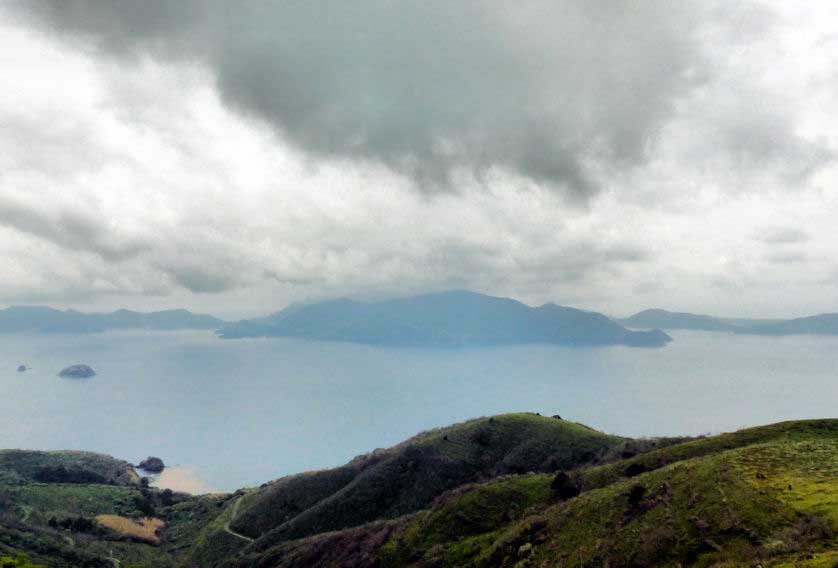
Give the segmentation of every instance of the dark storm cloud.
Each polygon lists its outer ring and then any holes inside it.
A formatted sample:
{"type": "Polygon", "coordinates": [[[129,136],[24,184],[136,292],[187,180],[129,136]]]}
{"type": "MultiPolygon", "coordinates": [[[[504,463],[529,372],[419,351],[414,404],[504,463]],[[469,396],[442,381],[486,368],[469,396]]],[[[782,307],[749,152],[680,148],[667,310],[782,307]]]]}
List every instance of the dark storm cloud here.
{"type": "Polygon", "coordinates": [[[157,264],[158,268],[171,277],[176,284],[192,292],[207,293],[216,293],[229,290],[239,285],[239,278],[235,271],[229,270],[227,266],[204,266],[193,263],[185,262],[180,258],[178,262],[165,264],[157,264]]]}
{"type": "Polygon", "coordinates": [[[674,101],[701,75],[702,58],[694,40],[698,7],[686,3],[613,1],[581,2],[447,2],[367,0],[363,2],[182,0],[178,2],[158,0],[36,0],[17,3],[18,10],[60,32],[82,37],[102,53],[132,57],[143,54],[200,61],[214,71],[218,87],[227,104],[267,121],[288,140],[315,156],[364,159],[384,164],[415,179],[424,188],[450,187],[453,172],[465,171],[479,176],[497,166],[547,185],[587,196],[599,187],[596,173],[641,164],[658,129],[671,113],[674,101]]]}
{"type": "Polygon", "coordinates": [[[135,239],[123,237],[101,217],[76,210],[64,209],[52,212],[45,211],[41,204],[35,205],[28,205],[0,196],[0,227],[8,227],[46,240],[64,249],[89,252],[97,255],[108,261],[119,261],[133,257],[151,248],[151,244],[135,239]]]}

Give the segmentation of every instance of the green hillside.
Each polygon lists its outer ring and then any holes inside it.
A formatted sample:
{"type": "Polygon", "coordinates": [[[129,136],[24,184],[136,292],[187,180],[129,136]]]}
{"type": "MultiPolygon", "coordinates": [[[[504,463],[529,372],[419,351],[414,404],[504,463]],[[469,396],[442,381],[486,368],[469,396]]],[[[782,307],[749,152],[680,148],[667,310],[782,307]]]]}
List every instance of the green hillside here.
{"type": "Polygon", "coordinates": [[[691,566],[724,568],[738,566],[835,568],[838,562],[838,419],[788,422],[705,438],[634,440],[609,436],[572,422],[530,414],[512,414],[479,419],[423,433],[392,448],[361,456],[341,468],[290,476],[255,488],[224,495],[187,496],[145,487],[126,462],[83,452],[0,452],[0,565],[67,567],[234,567],[285,568],[510,567],[691,566]],[[70,480],[51,481],[58,466],[70,480]],[[84,482],[89,477],[106,482],[84,482]]]}
{"type": "Polygon", "coordinates": [[[221,497],[191,497],[146,487],[129,463],[106,456],[87,452],[45,452],[0,450],[0,566],[95,567],[174,567],[191,547],[199,531],[218,514],[221,497]],[[164,527],[162,531],[156,531],[158,524],[164,527]]]}
{"type": "Polygon", "coordinates": [[[602,465],[570,470],[561,484],[553,474],[512,475],[450,491],[426,510],[393,520],[287,542],[262,551],[253,548],[227,565],[290,567],[316,566],[475,566],[539,566],[836,566],[838,551],[838,419],[785,423],[672,445],[602,465]],[[564,490],[570,485],[581,493],[569,497],[564,490]]]}
{"type": "MultiPolygon", "coordinates": [[[[444,491],[469,483],[511,473],[542,472],[578,466],[603,456],[611,448],[623,443],[623,439],[603,434],[581,425],[559,419],[529,414],[511,414],[475,420],[421,434],[395,447],[359,457],[341,468],[292,476],[278,480],[240,498],[235,518],[229,519],[229,529],[246,538],[232,538],[223,525],[208,528],[234,550],[248,548],[263,550],[281,542],[324,532],[351,527],[379,519],[394,518],[426,507],[444,491]]],[[[209,537],[204,540],[216,547],[219,540],[209,537]]],[[[197,553],[203,558],[207,555],[199,547],[197,553]]]]}
{"type": "Polygon", "coordinates": [[[131,465],[127,462],[91,452],[71,451],[61,451],[45,452],[22,450],[0,450],[0,484],[12,484],[30,482],[92,483],[118,485],[132,485],[139,482],[139,478],[131,465]]]}

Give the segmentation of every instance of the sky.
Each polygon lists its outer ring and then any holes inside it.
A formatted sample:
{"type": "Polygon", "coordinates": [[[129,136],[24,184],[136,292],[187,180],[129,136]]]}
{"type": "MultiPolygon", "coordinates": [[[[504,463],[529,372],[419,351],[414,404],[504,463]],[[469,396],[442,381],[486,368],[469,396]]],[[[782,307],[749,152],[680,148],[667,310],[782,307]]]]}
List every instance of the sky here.
{"type": "Polygon", "coordinates": [[[5,0],[0,12],[0,305],[41,304],[90,310],[187,308],[232,318],[265,314],[293,302],[335,297],[380,298],[463,288],[540,304],[548,301],[622,316],[649,307],[735,316],[779,317],[838,311],[838,162],[838,6],[834,2],[498,1],[396,1],[59,0],[5,0]]]}

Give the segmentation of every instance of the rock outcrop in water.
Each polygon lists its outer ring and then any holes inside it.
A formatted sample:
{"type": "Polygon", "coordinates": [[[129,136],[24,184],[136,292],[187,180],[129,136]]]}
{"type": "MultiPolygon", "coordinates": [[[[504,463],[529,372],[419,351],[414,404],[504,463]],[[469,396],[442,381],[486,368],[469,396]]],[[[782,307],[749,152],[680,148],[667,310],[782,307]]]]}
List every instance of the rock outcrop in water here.
{"type": "Polygon", "coordinates": [[[139,463],[138,468],[150,473],[161,473],[165,469],[165,465],[162,459],[155,457],[150,456],[144,460],[139,463]]]}
{"type": "Polygon", "coordinates": [[[59,374],[60,377],[73,378],[89,378],[96,375],[95,371],[90,366],[82,364],[77,364],[64,368],[59,374]]]}

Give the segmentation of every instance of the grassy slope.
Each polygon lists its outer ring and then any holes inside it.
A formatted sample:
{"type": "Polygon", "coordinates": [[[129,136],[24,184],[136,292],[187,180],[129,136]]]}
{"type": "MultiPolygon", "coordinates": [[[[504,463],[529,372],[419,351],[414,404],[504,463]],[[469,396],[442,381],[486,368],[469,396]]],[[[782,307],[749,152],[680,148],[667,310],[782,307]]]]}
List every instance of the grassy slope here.
{"type": "MultiPolygon", "coordinates": [[[[486,499],[467,494],[418,517],[384,548],[383,557],[389,565],[462,565],[489,566],[522,564],[535,566],[664,565],[693,562],[710,565],[723,559],[742,562],[794,553],[794,547],[834,546],[829,537],[816,536],[815,543],[806,543],[807,514],[835,525],[836,501],[838,494],[838,420],[775,425],[678,445],[614,464],[592,468],[580,474],[585,493],[563,504],[549,498],[534,502],[515,497],[512,504],[530,505],[530,511],[519,520],[503,522],[503,512],[511,504],[500,497],[494,483],[477,491],[493,495],[486,499]],[[494,509],[495,515],[480,514],[486,524],[480,531],[459,531],[444,511],[452,511],[460,515],[475,508],[469,500],[494,509]],[[627,478],[626,469],[639,462],[653,470],[627,478]],[[639,502],[630,504],[629,494],[636,485],[646,490],[639,502]]],[[[531,476],[496,483],[516,487],[534,486],[546,491],[551,478],[547,476],[531,476]]]]}
{"type": "Polygon", "coordinates": [[[284,567],[313,565],[326,566],[568,566],[755,566],[834,566],[838,556],[838,420],[824,420],[783,423],[674,445],[613,463],[576,471],[584,493],[573,499],[560,503],[550,489],[552,475],[518,475],[460,488],[439,499],[432,508],[394,521],[287,542],[266,551],[245,556],[248,565],[284,567]]]}
{"type": "MultiPolygon", "coordinates": [[[[475,420],[423,433],[394,447],[357,458],[342,468],[293,476],[276,481],[245,497],[231,526],[234,531],[256,539],[252,546],[240,541],[232,544],[234,548],[263,550],[287,540],[360,525],[374,520],[394,518],[426,507],[443,492],[465,484],[506,474],[574,467],[590,461],[625,441],[621,438],[609,436],[575,423],[531,414],[510,414],[475,420]]],[[[223,535],[220,526],[209,527],[202,541],[214,543],[214,535],[229,542],[229,535],[223,535]]],[[[197,546],[196,557],[206,560],[210,555],[197,546]]]]}
{"type": "Polygon", "coordinates": [[[227,529],[234,518],[234,514],[241,505],[236,505],[237,500],[249,498],[247,493],[240,491],[238,495],[227,498],[220,504],[222,508],[217,516],[197,533],[194,540],[194,544],[189,553],[189,564],[197,566],[210,566],[222,559],[234,556],[248,545],[249,541],[233,534],[227,529]]]}
{"type": "Polygon", "coordinates": [[[834,568],[838,557],[838,419],[790,422],[680,443],[665,441],[643,443],[604,436],[578,424],[525,414],[517,414],[477,420],[422,434],[393,448],[364,456],[345,466],[352,474],[334,471],[288,477],[253,491],[179,499],[165,507],[154,492],[156,515],[168,523],[158,547],[124,540],[101,530],[74,532],[44,526],[48,518],[117,514],[129,517],[142,516],[135,500],[141,491],[135,486],[34,483],[20,467],[0,478],[0,556],[12,557],[23,550],[34,562],[50,566],[111,566],[110,552],[127,566],[167,567],[181,565],[287,567],[509,566],[518,568],[550,566],[741,566],[834,568]],[[296,508],[302,511],[253,543],[235,533],[244,514],[258,519],[273,506],[284,516],[296,508]],[[521,472],[556,469],[569,469],[583,493],[561,502],[551,488],[553,474],[521,472]],[[450,466],[474,475],[470,481],[447,491],[446,483],[459,481],[439,474],[450,466]],[[595,455],[609,459],[609,463],[575,468],[595,455]],[[414,497],[434,493],[423,506],[414,497]]]}
{"type": "Polygon", "coordinates": [[[63,468],[69,475],[73,474],[95,478],[103,484],[124,485],[132,485],[138,482],[139,478],[129,463],[107,456],[90,452],[74,451],[53,451],[47,452],[23,450],[0,450],[0,483],[7,484],[38,480],[39,476],[63,468]]]}
{"type": "Polygon", "coordinates": [[[212,496],[197,498],[175,497],[177,502],[164,506],[157,490],[145,490],[145,495],[137,483],[138,477],[128,463],[105,456],[84,452],[33,452],[16,451],[0,451],[0,556],[13,557],[26,552],[34,562],[52,567],[74,566],[113,567],[112,556],[120,560],[123,566],[169,567],[176,565],[178,556],[188,550],[197,534],[219,511],[212,496]],[[157,516],[165,519],[169,526],[159,547],[133,541],[96,523],[97,515],[119,515],[131,518],[146,516],[143,504],[148,504],[149,498],[157,516]],[[54,468],[60,466],[66,471],[105,480],[113,484],[91,483],[47,483],[34,481],[43,468],[54,468]],[[50,524],[58,521],[90,522],[86,527],[67,527],[50,524]]]}
{"type": "Polygon", "coordinates": [[[141,563],[148,566],[170,566],[174,563],[160,550],[150,546],[117,539],[117,535],[96,526],[92,519],[99,514],[117,514],[136,517],[142,513],[135,507],[135,497],[140,493],[136,488],[104,485],[76,485],[30,483],[9,487],[0,487],[0,494],[4,503],[0,516],[0,554],[28,553],[33,559],[49,566],[109,566],[113,564],[105,558],[111,554],[127,563],[141,563]],[[89,519],[93,525],[82,531],[48,525],[51,519],[89,519]]]}

